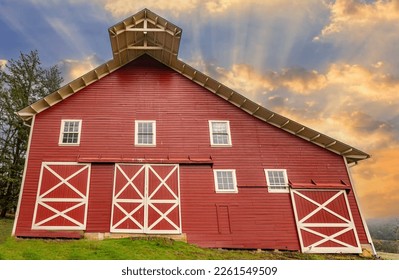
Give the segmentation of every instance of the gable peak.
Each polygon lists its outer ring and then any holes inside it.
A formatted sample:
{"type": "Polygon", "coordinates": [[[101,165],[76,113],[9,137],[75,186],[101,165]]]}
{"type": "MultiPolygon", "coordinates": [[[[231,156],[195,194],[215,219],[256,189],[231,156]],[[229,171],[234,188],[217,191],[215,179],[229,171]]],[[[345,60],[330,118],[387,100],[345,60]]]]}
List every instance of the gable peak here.
{"type": "Polygon", "coordinates": [[[114,60],[118,61],[122,65],[136,58],[144,53],[147,53],[156,58],[162,61],[171,61],[177,58],[182,33],[182,29],[151,11],[147,9],[144,9],[139,12],[112,26],[108,29],[111,45],[114,60]]]}

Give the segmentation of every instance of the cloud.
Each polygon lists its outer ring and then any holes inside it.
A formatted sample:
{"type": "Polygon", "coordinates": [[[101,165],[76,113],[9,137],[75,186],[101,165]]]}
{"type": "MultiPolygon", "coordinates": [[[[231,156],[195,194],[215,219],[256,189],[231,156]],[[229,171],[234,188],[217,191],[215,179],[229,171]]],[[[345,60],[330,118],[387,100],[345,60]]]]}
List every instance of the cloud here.
{"type": "Polygon", "coordinates": [[[283,88],[295,94],[306,95],[318,94],[320,90],[331,89],[339,89],[338,95],[347,95],[349,94],[364,98],[368,101],[376,101],[387,102],[387,105],[393,104],[397,102],[397,92],[399,92],[399,79],[383,71],[380,61],[379,66],[372,69],[359,65],[354,65],[339,63],[330,65],[324,74],[314,70],[308,70],[304,68],[290,68],[284,69],[278,72],[272,71],[267,71],[266,74],[262,74],[250,65],[242,64],[236,64],[230,69],[219,67],[216,70],[220,80],[236,90],[251,94],[255,94],[261,92],[270,92],[279,88],[283,88]]]}
{"type": "Polygon", "coordinates": [[[268,71],[265,73],[261,73],[251,66],[244,64],[234,64],[231,70],[220,67],[216,68],[218,78],[221,82],[243,94],[248,95],[254,99],[259,99],[259,94],[267,94],[279,89],[285,89],[291,92],[302,95],[307,95],[312,93],[325,87],[327,80],[325,76],[314,70],[307,70],[303,68],[294,68],[284,69],[278,72],[272,71],[268,71]]]}
{"type": "MultiPolygon", "coordinates": [[[[230,70],[219,66],[216,70],[217,79],[236,90],[246,95],[256,96],[270,93],[272,96],[277,90],[279,94],[297,101],[300,99],[305,103],[314,105],[324,103],[324,107],[319,107],[320,110],[338,113],[345,112],[362,111],[364,106],[373,104],[373,107],[366,108],[371,111],[371,113],[386,120],[388,115],[395,116],[399,114],[399,102],[397,96],[399,89],[399,78],[392,75],[384,69],[381,62],[378,67],[372,66],[368,67],[354,64],[334,63],[329,65],[323,73],[312,69],[298,68],[289,68],[278,71],[271,71],[261,72],[249,65],[245,64],[234,64],[230,70]],[[387,115],[387,107],[391,108],[387,115]]],[[[303,104],[301,103],[294,107],[300,108],[303,104]]]]}
{"type": "Polygon", "coordinates": [[[176,0],[172,1],[156,0],[129,1],[121,0],[105,0],[104,8],[109,12],[115,17],[117,18],[129,16],[145,8],[153,9],[163,11],[167,11],[171,13],[176,15],[182,12],[189,12],[195,9],[198,4],[198,0],[176,0]]]}
{"type": "Polygon", "coordinates": [[[221,67],[217,67],[216,70],[218,76],[217,80],[237,91],[240,92],[254,100],[259,102],[260,94],[266,94],[276,88],[273,81],[273,76],[277,76],[272,72],[270,72],[265,75],[263,75],[255,70],[254,68],[248,65],[243,64],[233,65],[231,70],[226,69],[221,67]]]}
{"type": "Polygon", "coordinates": [[[398,123],[394,121],[399,118],[399,101],[397,97],[399,90],[399,79],[393,77],[384,71],[382,67],[366,67],[358,65],[351,65],[350,64],[331,64],[324,73],[302,68],[292,68],[279,71],[269,71],[262,73],[250,66],[245,64],[233,65],[231,69],[227,69],[220,67],[216,68],[216,79],[237,91],[268,108],[317,130],[362,149],[374,149],[388,143],[399,142],[399,136],[398,123]]]}
{"type": "Polygon", "coordinates": [[[96,67],[101,63],[100,59],[95,55],[92,55],[87,57],[80,60],[72,59],[66,59],[57,64],[58,65],[64,77],[64,81],[67,83],[79,77],[92,70],[96,67]]]}
{"type": "Polygon", "coordinates": [[[233,65],[231,69],[217,68],[218,80],[276,112],[371,154],[372,158],[353,168],[353,174],[360,199],[367,218],[389,216],[399,213],[399,196],[397,192],[399,157],[399,102],[397,97],[399,90],[399,80],[384,69],[384,63],[381,62],[367,67],[363,65],[340,63],[330,64],[323,73],[302,68],[291,68],[278,71],[267,71],[263,74],[247,64],[233,65]]]}
{"type": "Polygon", "coordinates": [[[355,0],[338,0],[330,5],[331,12],[330,23],[324,27],[321,33],[322,36],[326,36],[335,33],[340,32],[347,28],[361,28],[384,24],[385,23],[394,23],[396,26],[399,19],[399,1],[394,0],[390,1],[380,0],[368,3],[363,1],[355,0]]]}
{"type": "Polygon", "coordinates": [[[320,74],[315,70],[310,71],[303,68],[292,68],[284,70],[280,73],[278,83],[290,90],[299,94],[304,94],[306,95],[319,90],[325,87],[327,83],[327,80],[325,76],[320,74]]]}
{"type": "Polygon", "coordinates": [[[399,177],[397,168],[399,165],[399,146],[397,143],[396,145],[388,148],[382,147],[373,151],[374,156],[365,162],[351,169],[354,179],[358,196],[360,200],[362,208],[361,208],[366,218],[371,218],[389,216],[398,216],[399,212],[399,194],[397,190],[397,184],[399,177]]]}
{"type": "Polygon", "coordinates": [[[157,0],[125,1],[126,0],[100,0],[105,3],[103,7],[115,17],[125,17],[137,12],[144,8],[147,8],[151,10],[157,10],[166,11],[176,16],[183,13],[188,14],[201,11],[202,16],[228,14],[233,11],[242,11],[243,7],[251,8],[256,7],[256,10],[268,9],[279,10],[280,12],[287,11],[286,7],[299,7],[303,8],[308,6],[313,3],[317,3],[317,0],[307,1],[299,1],[294,3],[290,0],[270,0],[266,1],[262,0],[246,0],[244,6],[242,0],[177,0],[173,1],[157,0]]]}
{"type": "Polygon", "coordinates": [[[333,64],[328,71],[327,77],[331,84],[338,84],[346,87],[346,91],[369,98],[369,100],[376,101],[385,101],[389,104],[397,100],[397,93],[399,90],[399,79],[392,76],[388,73],[378,71],[379,67],[376,69],[370,69],[360,65],[338,64],[333,64]]]}
{"type": "Polygon", "coordinates": [[[4,59],[0,59],[0,70],[3,70],[5,68],[8,61],[4,59]]]}
{"type": "Polygon", "coordinates": [[[59,18],[51,16],[44,16],[47,23],[53,30],[61,39],[65,45],[68,45],[81,55],[82,50],[87,50],[88,48],[86,43],[86,39],[82,38],[81,33],[79,33],[78,28],[71,22],[64,19],[59,18]]]}
{"type": "Polygon", "coordinates": [[[399,38],[398,34],[399,26],[399,0],[394,0],[390,1],[384,0],[371,1],[349,0],[337,0],[328,6],[330,14],[329,19],[320,30],[318,35],[315,36],[313,42],[319,44],[319,47],[328,47],[332,50],[328,55],[335,60],[345,61],[346,63],[357,64],[378,65],[379,61],[383,63],[385,69],[389,69],[390,72],[399,75],[399,57],[397,54],[397,47],[399,44],[399,38]]]}

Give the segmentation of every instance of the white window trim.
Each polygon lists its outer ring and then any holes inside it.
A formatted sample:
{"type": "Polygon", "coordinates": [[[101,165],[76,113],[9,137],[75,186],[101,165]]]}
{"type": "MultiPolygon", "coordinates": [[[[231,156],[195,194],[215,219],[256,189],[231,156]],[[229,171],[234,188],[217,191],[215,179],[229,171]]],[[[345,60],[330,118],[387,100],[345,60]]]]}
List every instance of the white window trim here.
{"type": "Polygon", "coordinates": [[[264,169],[267,184],[268,188],[268,192],[275,193],[289,193],[289,186],[288,181],[287,170],[285,169],[264,169]],[[282,171],[283,173],[285,184],[284,189],[282,188],[274,188],[271,185],[268,174],[268,171],[282,171]]]}
{"type": "Polygon", "coordinates": [[[154,120],[136,120],[135,123],[135,146],[142,147],[156,147],[156,121],[154,120]],[[153,143],[151,144],[146,144],[138,143],[138,125],[141,123],[152,123],[153,127],[153,143]]]}
{"type": "Polygon", "coordinates": [[[59,146],[79,146],[80,144],[81,135],[82,125],[82,120],[80,119],[62,119],[61,122],[59,137],[59,146]],[[64,128],[66,122],[79,122],[78,139],[77,143],[63,143],[64,128]]]}
{"type": "Polygon", "coordinates": [[[234,169],[214,169],[214,179],[215,189],[216,193],[238,193],[237,181],[236,176],[236,170],[234,169]],[[217,172],[219,171],[223,171],[232,172],[233,181],[234,189],[230,190],[222,190],[218,188],[218,183],[217,172]]]}
{"type": "Polygon", "coordinates": [[[209,120],[209,133],[210,137],[211,147],[232,147],[231,133],[230,128],[230,121],[224,120],[209,120]],[[216,122],[222,123],[226,123],[227,125],[228,143],[226,144],[220,144],[214,143],[213,138],[212,123],[218,123],[216,122]]]}

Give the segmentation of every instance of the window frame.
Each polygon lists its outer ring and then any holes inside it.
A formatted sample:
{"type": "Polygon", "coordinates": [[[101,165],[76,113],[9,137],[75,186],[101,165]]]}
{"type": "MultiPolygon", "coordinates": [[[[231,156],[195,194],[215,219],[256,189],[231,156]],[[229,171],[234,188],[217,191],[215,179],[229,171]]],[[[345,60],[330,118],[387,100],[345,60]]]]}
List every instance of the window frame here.
{"type": "Polygon", "coordinates": [[[214,180],[215,192],[218,193],[238,193],[238,189],[236,175],[236,170],[234,169],[215,169],[213,170],[214,176],[214,180]],[[233,181],[233,189],[221,189],[219,188],[218,179],[218,172],[231,172],[233,181]]]}
{"type": "Polygon", "coordinates": [[[287,170],[285,169],[264,169],[266,180],[267,185],[268,189],[268,192],[275,193],[289,193],[289,183],[288,179],[287,170]],[[269,175],[268,171],[272,171],[283,172],[284,185],[272,185],[270,181],[269,175]]]}
{"type": "Polygon", "coordinates": [[[78,146],[80,145],[82,126],[82,120],[80,119],[62,119],[61,122],[59,137],[59,146],[78,146]],[[65,133],[77,133],[75,132],[66,132],[64,130],[67,122],[78,122],[79,124],[79,126],[77,134],[78,134],[77,141],[76,143],[65,143],[63,142],[64,136],[65,133]]]}
{"type": "Polygon", "coordinates": [[[230,126],[230,121],[226,120],[209,120],[209,130],[211,147],[232,147],[231,133],[230,126]],[[226,143],[218,144],[220,143],[214,143],[214,137],[213,139],[214,134],[213,129],[213,123],[224,123],[226,124],[227,132],[227,137],[228,143],[224,144],[226,143]]]}
{"type": "Polygon", "coordinates": [[[135,134],[134,132],[135,141],[134,139],[135,146],[140,147],[156,147],[156,121],[154,120],[135,120],[135,134]],[[139,124],[143,124],[141,123],[151,123],[152,125],[152,143],[139,143],[139,124]]]}

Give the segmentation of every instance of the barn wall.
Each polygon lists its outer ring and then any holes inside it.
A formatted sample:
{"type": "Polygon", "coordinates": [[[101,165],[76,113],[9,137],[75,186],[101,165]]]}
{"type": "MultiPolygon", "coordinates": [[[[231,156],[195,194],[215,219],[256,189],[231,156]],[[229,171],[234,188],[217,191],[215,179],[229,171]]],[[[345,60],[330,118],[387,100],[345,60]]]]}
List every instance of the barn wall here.
{"type": "Polygon", "coordinates": [[[110,227],[111,212],[112,202],[112,189],[114,177],[114,164],[103,164],[93,163],[91,166],[91,172],[90,189],[88,205],[88,215],[86,232],[108,232],[110,227]]]}
{"type": "Polygon", "coordinates": [[[288,193],[281,193],[269,194],[264,187],[239,187],[238,194],[219,194],[215,195],[212,168],[205,166],[200,167],[184,166],[181,170],[181,188],[183,232],[187,234],[188,241],[208,247],[262,248],[273,248],[297,250],[299,245],[291,203],[288,193]]]}
{"type": "MultiPolygon", "coordinates": [[[[148,57],[143,56],[86,88],[69,98],[37,115],[33,132],[23,196],[16,234],[22,236],[38,234],[30,229],[36,195],[41,164],[45,161],[109,161],[110,163],[128,161],[133,158],[148,161],[168,159],[178,164],[180,159],[212,159],[214,169],[237,169],[238,194],[216,194],[214,190],[212,165],[181,165],[181,199],[183,232],[187,234],[188,240],[204,246],[219,247],[255,247],[293,249],[299,248],[289,194],[267,193],[264,168],[286,168],[290,180],[297,182],[338,183],[342,180],[350,184],[343,158],[253,117],[167,67],[148,57]],[[157,134],[157,147],[134,147],[134,120],[156,120],[157,134]],[[232,147],[210,147],[208,120],[230,120],[232,147]],[[82,134],[79,146],[58,146],[61,119],[82,119],[82,134]]],[[[89,199],[87,231],[109,231],[109,210],[111,201],[113,170],[112,165],[93,165],[89,199]]],[[[351,191],[348,196],[361,243],[367,242],[354,196],[351,191]]]]}

